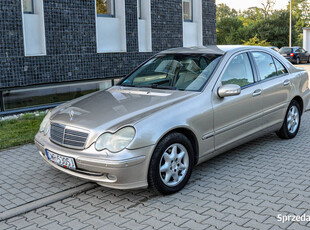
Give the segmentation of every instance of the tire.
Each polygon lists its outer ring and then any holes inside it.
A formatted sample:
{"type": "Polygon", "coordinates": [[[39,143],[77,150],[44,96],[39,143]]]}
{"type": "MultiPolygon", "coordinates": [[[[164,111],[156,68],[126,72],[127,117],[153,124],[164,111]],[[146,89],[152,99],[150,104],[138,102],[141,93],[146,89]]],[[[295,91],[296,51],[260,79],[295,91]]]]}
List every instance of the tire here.
{"type": "Polygon", "coordinates": [[[308,63],[310,63],[310,55],[308,58],[308,63]]]}
{"type": "Polygon", "coordinates": [[[190,142],[187,137],[180,133],[171,133],[163,138],[158,144],[155,149],[150,163],[148,174],[148,179],[149,187],[153,189],[158,193],[165,195],[171,194],[179,191],[184,188],[189,179],[191,175],[194,164],[194,153],[193,148],[190,142]]]}
{"type": "Polygon", "coordinates": [[[290,139],[294,138],[297,134],[298,133],[301,121],[301,111],[299,103],[297,101],[293,100],[290,104],[286,113],[285,119],[281,128],[277,133],[276,131],[277,136],[282,139],[290,139]]]}
{"type": "Polygon", "coordinates": [[[296,60],[296,64],[300,64],[300,59],[299,56],[296,60]]]}

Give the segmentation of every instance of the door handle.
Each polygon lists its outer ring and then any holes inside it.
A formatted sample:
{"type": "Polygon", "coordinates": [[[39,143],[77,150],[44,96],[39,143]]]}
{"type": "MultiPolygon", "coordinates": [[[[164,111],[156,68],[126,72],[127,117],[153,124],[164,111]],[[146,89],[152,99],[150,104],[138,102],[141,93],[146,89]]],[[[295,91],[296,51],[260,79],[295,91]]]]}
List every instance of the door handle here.
{"type": "Polygon", "coordinates": [[[254,96],[252,97],[255,97],[261,95],[262,91],[261,89],[258,89],[254,91],[252,95],[254,96]]]}
{"type": "Polygon", "coordinates": [[[290,84],[290,80],[285,80],[283,83],[284,86],[286,86],[290,84]]]}

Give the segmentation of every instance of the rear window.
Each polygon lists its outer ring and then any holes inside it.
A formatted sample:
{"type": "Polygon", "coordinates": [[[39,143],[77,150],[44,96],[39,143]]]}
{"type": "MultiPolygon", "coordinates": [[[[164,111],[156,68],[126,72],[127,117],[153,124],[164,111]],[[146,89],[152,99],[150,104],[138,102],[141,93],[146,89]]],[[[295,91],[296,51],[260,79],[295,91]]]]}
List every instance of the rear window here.
{"type": "Polygon", "coordinates": [[[279,51],[279,53],[291,53],[292,52],[292,48],[281,48],[279,51]]]}

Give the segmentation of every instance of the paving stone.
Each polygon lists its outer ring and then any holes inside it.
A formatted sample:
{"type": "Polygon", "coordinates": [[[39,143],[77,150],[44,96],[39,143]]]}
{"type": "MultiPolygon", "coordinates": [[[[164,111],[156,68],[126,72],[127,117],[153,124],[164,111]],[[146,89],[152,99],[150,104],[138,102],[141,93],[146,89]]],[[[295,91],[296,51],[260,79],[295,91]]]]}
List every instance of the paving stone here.
{"type": "MultiPolygon", "coordinates": [[[[124,191],[99,187],[13,218],[0,222],[0,229],[30,228],[51,229],[69,228],[98,229],[161,229],[230,229],[310,229],[310,223],[287,222],[283,223],[277,221],[277,214],[301,215],[309,211],[310,181],[306,176],[310,170],[310,113],[306,112],[303,117],[300,132],[294,139],[282,141],[274,134],[270,134],[229,151],[196,167],[193,173],[193,177],[185,189],[178,193],[167,196],[159,196],[149,189],[124,191]]],[[[0,176],[0,210],[16,207],[15,201],[37,197],[39,198],[46,194],[62,191],[64,184],[70,185],[79,184],[77,179],[49,167],[43,162],[37,162],[36,155],[32,160],[41,168],[35,171],[33,162],[28,160],[25,164],[26,169],[21,168],[22,174],[10,168],[4,172],[4,177],[8,178],[8,182],[0,176]],[[20,185],[24,185],[24,189],[9,186],[15,179],[20,185]],[[43,186],[37,185],[41,178],[45,178],[43,186]],[[48,184],[55,189],[49,189],[48,184]]],[[[22,156],[36,152],[32,144],[17,148],[18,151],[2,151],[0,155],[0,161],[12,162],[11,155],[22,160],[22,156]]]]}
{"type": "Polygon", "coordinates": [[[41,198],[43,198],[54,193],[63,191],[85,183],[85,181],[72,177],[67,177],[67,175],[63,173],[59,173],[59,171],[54,169],[45,162],[37,152],[35,145],[31,144],[20,147],[18,147],[12,152],[11,150],[5,151],[0,151],[1,173],[0,181],[4,181],[1,183],[0,198],[0,205],[5,208],[2,212],[41,198]],[[53,190],[53,193],[47,191],[47,188],[54,187],[57,182],[62,185],[58,188],[53,190]],[[14,158],[16,162],[23,162],[19,165],[14,164],[16,168],[14,168],[12,162],[14,158]],[[59,183],[60,179],[63,179],[62,183],[59,183]],[[47,175],[51,176],[47,179],[46,179],[47,175]]]}

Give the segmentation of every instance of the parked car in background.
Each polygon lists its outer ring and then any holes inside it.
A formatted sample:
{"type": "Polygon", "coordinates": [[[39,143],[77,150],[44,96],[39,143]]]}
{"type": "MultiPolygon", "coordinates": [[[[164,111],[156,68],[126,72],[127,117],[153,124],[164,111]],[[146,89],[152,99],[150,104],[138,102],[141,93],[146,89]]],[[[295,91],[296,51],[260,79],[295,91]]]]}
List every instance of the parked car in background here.
{"type": "Polygon", "coordinates": [[[298,64],[303,63],[310,63],[310,53],[309,53],[302,48],[297,46],[298,47],[282,47],[279,51],[280,54],[292,63],[298,64]]]}
{"type": "Polygon", "coordinates": [[[267,47],[277,52],[279,52],[279,48],[275,46],[269,46],[271,47],[267,47]]]}
{"type": "Polygon", "coordinates": [[[270,132],[276,132],[279,137],[285,139],[293,138],[297,135],[301,122],[301,116],[308,104],[310,95],[307,72],[294,66],[279,54],[267,48],[246,46],[208,46],[206,47],[177,48],[159,52],[126,77],[116,86],[70,101],[51,110],[44,119],[35,138],[35,142],[41,156],[49,164],[61,171],[88,180],[93,181],[103,186],[120,189],[128,189],[150,187],[163,194],[170,194],[178,191],[185,186],[191,175],[194,166],[235,147],[270,132]]]}

